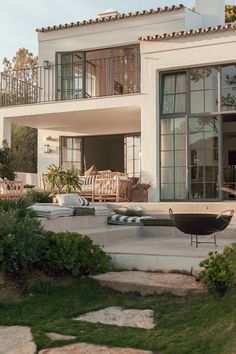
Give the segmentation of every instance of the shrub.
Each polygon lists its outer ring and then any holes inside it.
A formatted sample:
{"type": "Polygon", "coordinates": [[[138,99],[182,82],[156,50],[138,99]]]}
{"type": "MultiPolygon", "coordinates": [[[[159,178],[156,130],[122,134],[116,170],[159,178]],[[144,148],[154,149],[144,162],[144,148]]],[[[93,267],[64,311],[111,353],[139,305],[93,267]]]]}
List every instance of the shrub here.
{"type": "Polygon", "coordinates": [[[39,242],[42,231],[40,224],[36,218],[32,218],[32,215],[26,211],[24,215],[16,209],[6,211],[2,210],[0,214],[0,269],[5,272],[12,274],[22,288],[27,285],[27,278],[33,266],[38,259],[39,249],[40,242],[39,242]]]}
{"type": "Polygon", "coordinates": [[[222,253],[214,252],[210,252],[208,258],[200,262],[200,266],[204,268],[199,274],[199,278],[203,280],[203,282],[207,285],[208,289],[214,291],[218,293],[222,296],[226,293],[228,289],[232,287],[233,283],[235,265],[232,258],[235,253],[235,249],[232,247],[226,247],[222,253]]]}
{"type": "Polygon", "coordinates": [[[53,198],[50,194],[50,193],[34,190],[29,190],[25,195],[25,196],[30,202],[35,203],[52,203],[53,199],[53,198]]]}
{"type": "Polygon", "coordinates": [[[15,210],[15,217],[18,218],[24,217],[24,216],[28,214],[28,215],[35,216],[35,213],[27,208],[31,205],[31,204],[30,200],[24,197],[23,197],[17,201],[15,200],[0,200],[0,213],[12,210],[15,210]]]}
{"type": "Polygon", "coordinates": [[[66,274],[76,276],[78,276],[101,273],[107,271],[110,267],[110,257],[106,255],[98,245],[94,245],[90,238],[76,233],[64,232],[60,233],[46,232],[42,244],[39,266],[45,272],[52,274],[66,274]]]}

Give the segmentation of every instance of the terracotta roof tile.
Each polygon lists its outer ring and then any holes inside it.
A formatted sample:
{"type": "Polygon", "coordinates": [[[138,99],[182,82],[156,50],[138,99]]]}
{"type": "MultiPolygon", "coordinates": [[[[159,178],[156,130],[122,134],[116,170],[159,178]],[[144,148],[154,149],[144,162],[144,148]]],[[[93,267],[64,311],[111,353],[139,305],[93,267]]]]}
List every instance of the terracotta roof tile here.
{"type": "Polygon", "coordinates": [[[194,30],[181,31],[169,33],[159,34],[153,36],[149,36],[141,37],[138,39],[141,41],[158,41],[162,40],[175,39],[192,36],[199,35],[214,33],[219,32],[231,31],[236,30],[236,23],[232,23],[222,26],[221,25],[213,27],[201,28],[194,30]]]}
{"type": "Polygon", "coordinates": [[[47,27],[38,29],[35,30],[38,32],[46,32],[64,29],[82,26],[92,24],[98,23],[109,22],[123,19],[127,19],[147,15],[156,14],[178,10],[184,8],[184,4],[180,4],[178,5],[174,5],[169,7],[167,6],[163,8],[161,8],[146,10],[141,11],[131,12],[127,14],[114,15],[100,18],[100,17],[93,19],[85,20],[78,22],[67,23],[63,25],[61,24],[47,27]]]}

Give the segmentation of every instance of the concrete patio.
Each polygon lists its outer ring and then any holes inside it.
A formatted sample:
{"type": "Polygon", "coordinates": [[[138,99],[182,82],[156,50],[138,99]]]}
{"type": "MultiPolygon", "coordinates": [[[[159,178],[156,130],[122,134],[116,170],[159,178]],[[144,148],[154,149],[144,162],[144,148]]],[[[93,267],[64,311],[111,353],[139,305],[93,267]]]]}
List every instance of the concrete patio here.
{"type": "MultiPolygon", "coordinates": [[[[207,257],[208,253],[216,251],[222,252],[225,246],[229,246],[236,241],[236,220],[234,216],[229,227],[217,235],[217,247],[213,244],[208,243],[200,244],[198,248],[190,244],[190,236],[184,234],[174,227],[158,226],[131,226],[107,225],[107,216],[83,216],[63,218],[59,218],[55,220],[45,220],[43,223],[46,229],[54,231],[67,231],[76,232],[87,235],[97,244],[102,245],[104,249],[112,258],[113,265],[116,269],[123,270],[162,271],[183,271],[192,273],[200,271],[199,262],[207,257]]],[[[174,203],[171,207],[176,211],[219,213],[227,209],[236,209],[236,203],[228,201],[225,203],[174,203]]],[[[166,214],[171,203],[140,203],[144,208],[148,214],[166,214]]],[[[199,241],[213,241],[213,236],[202,236],[199,241]]],[[[115,204],[106,204],[112,210],[115,204]]]]}

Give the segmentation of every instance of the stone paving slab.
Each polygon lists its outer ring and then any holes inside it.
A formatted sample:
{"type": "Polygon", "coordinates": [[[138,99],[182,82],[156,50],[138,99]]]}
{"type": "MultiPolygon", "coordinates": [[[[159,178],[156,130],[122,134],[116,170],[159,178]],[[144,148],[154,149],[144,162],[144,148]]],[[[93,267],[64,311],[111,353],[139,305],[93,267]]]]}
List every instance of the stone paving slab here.
{"type": "Polygon", "coordinates": [[[124,309],[120,307],[114,307],[109,307],[101,310],[89,312],[73,319],[79,321],[85,321],[93,323],[100,323],[104,324],[115,325],[125,327],[131,327],[138,328],[151,329],[155,327],[153,316],[153,310],[146,310],[128,309],[124,309]]]}
{"type": "Polygon", "coordinates": [[[98,281],[103,285],[105,285],[122,292],[138,292],[142,295],[155,294],[171,293],[180,296],[184,296],[190,294],[197,294],[204,293],[207,291],[204,286],[201,282],[197,282],[194,277],[189,276],[180,274],[166,273],[156,273],[137,271],[124,271],[120,272],[111,272],[91,277],[98,281]]]}
{"type": "Polygon", "coordinates": [[[102,346],[94,345],[83,343],[77,343],[79,344],[74,344],[66,346],[59,348],[55,348],[45,349],[40,351],[39,354],[153,354],[153,352],[134,349],[128,348],[119,348],[102,346]]]}
{"type": "Polygon", "coordinates": [[[0,328],[0,354],[35,354],[37,349],[32,337],[31,331],[29,327],[16,326],[12,326],[8,327],[3,326],[1,327],[0,328]]]}

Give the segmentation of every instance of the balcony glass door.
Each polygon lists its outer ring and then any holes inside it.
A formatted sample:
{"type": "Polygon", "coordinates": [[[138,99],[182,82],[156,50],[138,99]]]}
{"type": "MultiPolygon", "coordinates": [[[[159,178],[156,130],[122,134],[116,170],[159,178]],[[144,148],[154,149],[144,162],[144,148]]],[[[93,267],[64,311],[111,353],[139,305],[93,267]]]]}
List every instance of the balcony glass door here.
{"type": "Polygon", "coordinates": [[[84,90],[83,69],[83,54],[78,52],[74,53],[63,53],[58,55],[58,65],[57,84],[58,100],[67,100],[71,99],[82,98],[84,90]]]}

